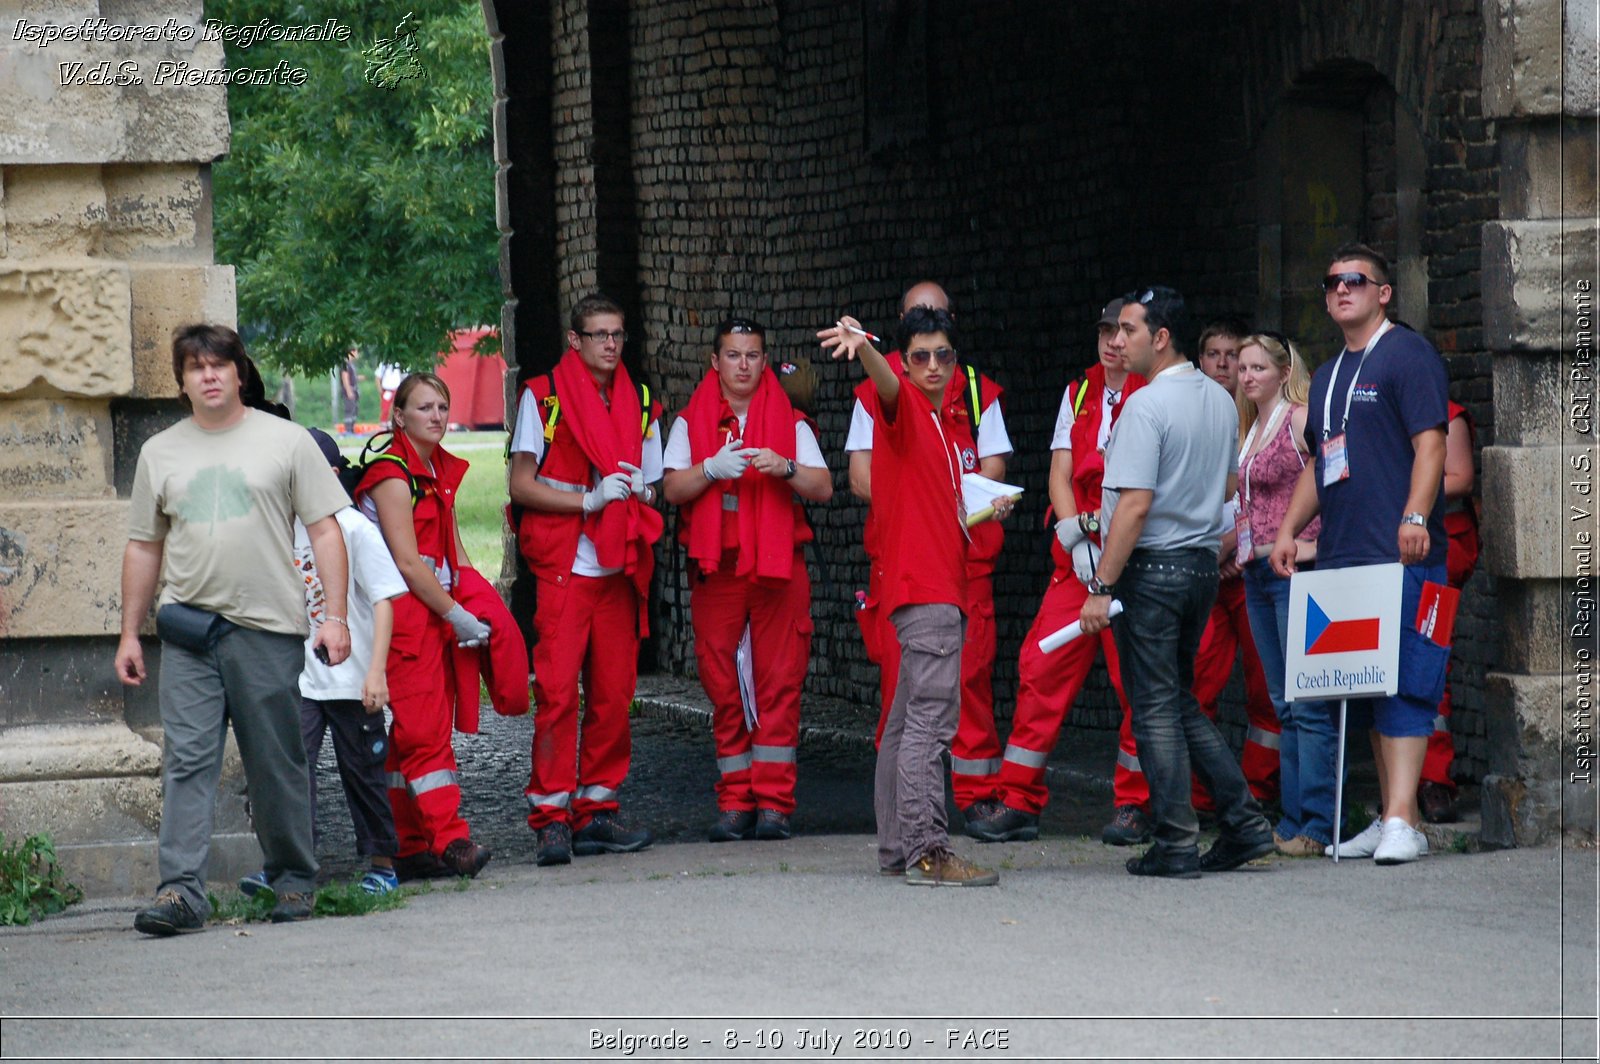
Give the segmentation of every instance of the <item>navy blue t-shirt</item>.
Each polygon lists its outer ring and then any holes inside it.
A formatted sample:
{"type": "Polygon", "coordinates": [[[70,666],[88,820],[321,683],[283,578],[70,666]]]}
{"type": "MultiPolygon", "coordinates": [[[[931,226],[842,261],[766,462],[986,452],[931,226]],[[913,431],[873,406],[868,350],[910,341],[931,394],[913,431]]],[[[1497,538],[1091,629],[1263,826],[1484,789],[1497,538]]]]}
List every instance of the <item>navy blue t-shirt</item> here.
{"type": "MultiPolygon", "coordinates": [[[[1442,358],[1431,344],[1409,328],[1397,325],[1387,330],[1362,362],[1360,351],[1345,351],[1336,381],[1332,381],[1335,360],[1319,367],[1312,381],[1305,436],[1315,458],[1321,521],[1317,562],[1319,568],[1391,563],[1399,560],[1398,531],[1410,489],[1414,453],[1411,436],[1447,423],[1448,379],[1442,358]],[[1349,478],[1323,486],[1323,409],[1332,383],[1331,436],[1338,436],[1346,394],[1360,366],[1360,375],[1351,398],[1346,434],[1349,478]]],[[[1431,546],[1424,564],[1444,565],[1448,539],[1443,524],[1444,504],[1442,474],[1427,527],[1431,546]]]]}

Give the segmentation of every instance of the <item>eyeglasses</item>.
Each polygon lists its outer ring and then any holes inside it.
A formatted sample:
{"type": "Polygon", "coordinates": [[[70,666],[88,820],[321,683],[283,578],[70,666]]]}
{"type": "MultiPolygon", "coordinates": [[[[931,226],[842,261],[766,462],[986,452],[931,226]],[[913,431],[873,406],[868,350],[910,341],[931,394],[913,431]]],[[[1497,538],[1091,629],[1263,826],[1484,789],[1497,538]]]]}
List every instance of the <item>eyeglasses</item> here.
{"type": "Polygon", "coordinates": [[[731,318],[728,323],[726,330],[727,334],[764,334],[764,330],[760,324],[750,319],[744,318],[731,318]]]}
{"type": "Polygon", "coordinates": [[[908,352],[907,357],[910,363],[919,367],[926,366],[931,358],[935,358],[940,366],[949,366],[956,360],[956,351],[950,348],[940,348],[936,350],[918,349],[908,352]]]}
{"type": "Polygon", "coordinates": [[[1349,290],[1354,290],[1369,284],[1376,285],[1380,283],[1361,272],[1343,272],[1326,275],[1321,282],[1325,292],[1334,292],[1342,282],[1349,290]]]}
{"type": "Polygon", "coordinates": [[[608,339],[620,345],[626,343],[628,339],[628,332],[621,330],[616,331],[579,331],[578,335],[590,339],[597,343],[604,344],[608,339]]]}

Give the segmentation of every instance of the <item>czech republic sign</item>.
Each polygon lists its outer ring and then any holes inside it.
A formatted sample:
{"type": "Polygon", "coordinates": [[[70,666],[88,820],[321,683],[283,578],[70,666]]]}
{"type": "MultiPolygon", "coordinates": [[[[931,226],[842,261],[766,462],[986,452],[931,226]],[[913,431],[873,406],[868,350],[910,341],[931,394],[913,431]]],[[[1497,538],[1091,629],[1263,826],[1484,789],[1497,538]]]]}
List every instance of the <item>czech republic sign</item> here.
{"type": "Polygon", "coordinates": [[[1290,586],[1285,692],[1286,701],[1392,695],[1397,691],[1402,595],[1403,565],[1389,564],[1295,573],[1290,586]]]}

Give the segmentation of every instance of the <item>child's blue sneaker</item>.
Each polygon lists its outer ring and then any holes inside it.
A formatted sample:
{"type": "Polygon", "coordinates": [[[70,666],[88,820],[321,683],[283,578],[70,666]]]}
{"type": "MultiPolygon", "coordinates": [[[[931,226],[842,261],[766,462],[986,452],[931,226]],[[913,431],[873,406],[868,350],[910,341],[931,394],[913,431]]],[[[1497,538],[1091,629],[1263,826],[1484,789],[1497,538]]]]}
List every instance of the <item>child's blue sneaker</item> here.
{"type": "Polygon", "coordinates": [[[374,895],[382,895],[390,893],[398,889],[399,881],[395,872],[391,869],[374,867],[368,870],[361,879],[360,886],[364,892],[374,895]]]}
{"type": "Polygon", "coordinates": [[[253,899],[263,895],[268,903],[275,903],[276,897],[275,893],[268,883],[267,875],[263,869],[242,877],[238,882],[238,888],[242,894],[253,899]]]}

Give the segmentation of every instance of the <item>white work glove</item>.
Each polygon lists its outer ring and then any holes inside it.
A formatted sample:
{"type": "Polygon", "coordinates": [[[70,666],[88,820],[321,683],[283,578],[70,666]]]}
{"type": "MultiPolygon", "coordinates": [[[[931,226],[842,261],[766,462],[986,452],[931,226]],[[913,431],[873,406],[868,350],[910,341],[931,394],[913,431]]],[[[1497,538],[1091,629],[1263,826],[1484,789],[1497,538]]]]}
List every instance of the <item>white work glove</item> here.
{"type": "Polygon", "coordinates": [[[491,630],[489,625],[475,617],[457,602],[442,618],[453,627],[459,646],[469,648],[483,646],[488,642],[491,630]]]}
{"type": "Polygon", "coordinates": [[[594,514],[610,503],[623,500],[631,493],[632,481],[630,474],[623,472],[616,472],[604,477],[597,488],[584,492],[582,506],[584,514],[594,514]]]}
{"type": "Polygon", "coordinates": [[[1075,550],[1078,544],[1086,539],[1086,534],[1083,530],[1077,515],[1057,521],[1055,528],[1055,535],[1063,550],[1069,553],[1075,550]]]}
{"type": "Polygon", "coordinates": [[[742,448],[742,440],[732,438],[716,454],[703,460],[703,468],[708,480],[732,480],[741,477],[746,470],[752,457],[758,452],[758,448],[742,448]]]}
{"type": "Polygon", "coordinates": [[[1073,547],[1071,552],[1074,572],[1078,579],[1086,586],[1093,577],[1102,552],[1086,536],[1073,547]]]}
{"type": "Polygon", "coordinates": [[[646,500],[647,486],[643,470],[639,467],[623,461],[619,461],[618,466],[629,474],[630,482],[630,493],[642,500],[646,500]]]}

